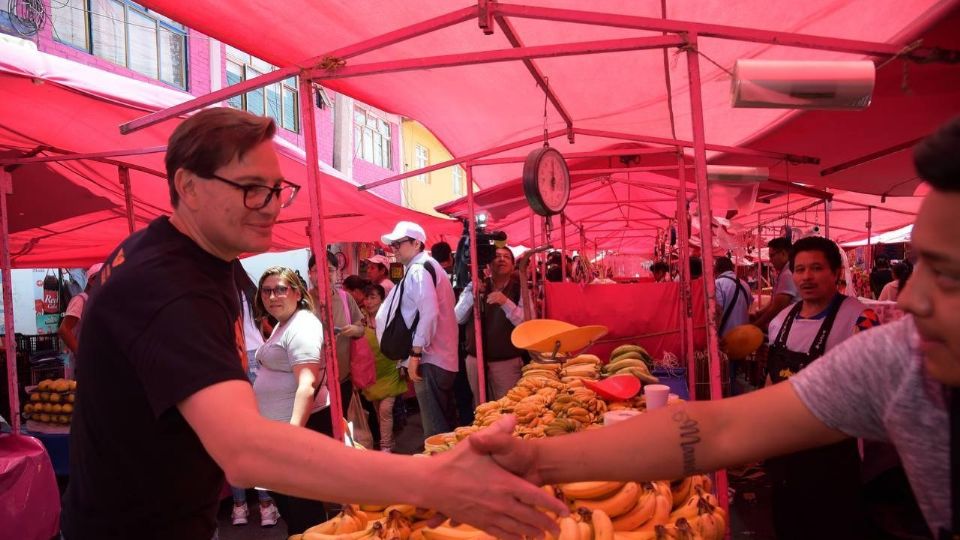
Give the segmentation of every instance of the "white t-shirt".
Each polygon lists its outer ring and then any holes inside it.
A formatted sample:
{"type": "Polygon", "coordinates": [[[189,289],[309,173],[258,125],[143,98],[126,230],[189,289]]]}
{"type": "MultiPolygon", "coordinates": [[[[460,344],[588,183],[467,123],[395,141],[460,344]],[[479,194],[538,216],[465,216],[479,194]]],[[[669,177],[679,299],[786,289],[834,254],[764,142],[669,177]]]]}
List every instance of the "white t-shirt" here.
{"type": "Polygon", "coordinates": [[[80,319],[88,296],[86,292],[81,292],[81,293],[73,297],[70,301],[64,314],[64,316],[71,316],[80,319]]]}
{"type": "Polygon", "coordinates": [[[269,419],[289,422],[292,415],[294,400],[298,382],[293,372],[293,366],[300,364],[314,363],[319,365],[321,383],[311,412],[315,412],[329,405],[329,394],[326,383],[325,368],[320,353],[323,338],[321,321],[309,310],[299,310],[285,323],[277,326],[270,337],[257,352],[256,358],[260,366],[253,388],[256,395],[260,414],[269,419]]]}
{"type": "MultiPolygon", "coordinates": [[[[828,351],[854,335],[858,330],[858,322],[867,307],[854,297],[847,297],[841,305],[826,343],[826,350],[828,351]]],[[[825,318],[825,314],[819,314],[824,316],[815,318],[805,319],[798,316],[794,321],[786,341],[787,349],[796,352],[807,353],[812,345],[815,338],[825,318]]],[[[768,336],[769,344],[774,343],[790,311],[796,304],[787,305],[770,323],[768,336]]]]}

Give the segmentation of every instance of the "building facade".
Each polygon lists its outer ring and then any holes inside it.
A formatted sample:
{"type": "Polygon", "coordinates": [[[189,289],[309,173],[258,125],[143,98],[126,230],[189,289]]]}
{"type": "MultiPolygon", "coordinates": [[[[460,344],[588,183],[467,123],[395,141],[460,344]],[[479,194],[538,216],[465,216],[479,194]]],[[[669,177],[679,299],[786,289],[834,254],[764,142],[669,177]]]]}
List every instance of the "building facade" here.
{"type": "MultiPolygon", "coordinates": [[[[426,213],[443,216],[434,210],[435,207],[466,195],[466,172],[462,166],[453,166],[408,178],[402,181],[402,199],[405,206],[426,213]]],[[[415,120],[405,119],[400,122],[403,142],[403,172],[415,170],[452,159],[452,155],[431,131],[415,120]]]]}

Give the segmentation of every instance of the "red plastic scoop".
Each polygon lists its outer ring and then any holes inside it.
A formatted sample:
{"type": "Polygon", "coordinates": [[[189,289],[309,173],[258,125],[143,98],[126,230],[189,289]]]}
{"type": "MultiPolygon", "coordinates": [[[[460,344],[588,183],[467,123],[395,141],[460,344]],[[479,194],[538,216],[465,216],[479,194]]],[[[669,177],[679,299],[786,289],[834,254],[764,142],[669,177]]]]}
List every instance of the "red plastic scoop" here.
{"type": "Polygon", "coordinates": [[[632,398],[638,394],[641,389],[641,381],[633,375],[616,375],[600,381],[583,380],[584,385],[595,392],[602,397],[609,399],[620,401],[624,401],[632,398]]]}

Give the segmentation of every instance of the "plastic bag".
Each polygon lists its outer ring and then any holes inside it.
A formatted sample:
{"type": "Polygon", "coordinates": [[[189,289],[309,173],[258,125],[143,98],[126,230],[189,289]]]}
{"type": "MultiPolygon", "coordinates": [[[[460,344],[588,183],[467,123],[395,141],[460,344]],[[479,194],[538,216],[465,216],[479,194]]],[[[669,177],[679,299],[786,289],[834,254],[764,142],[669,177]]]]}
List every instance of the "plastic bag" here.
{"type": "Polygon", "coordinates": [[[363,409],[358,391],[354,388],[347,412],[347,418],[354,443],[368,449],[373,449],[373,437],[370,429],[366,411],[363,409]]]}

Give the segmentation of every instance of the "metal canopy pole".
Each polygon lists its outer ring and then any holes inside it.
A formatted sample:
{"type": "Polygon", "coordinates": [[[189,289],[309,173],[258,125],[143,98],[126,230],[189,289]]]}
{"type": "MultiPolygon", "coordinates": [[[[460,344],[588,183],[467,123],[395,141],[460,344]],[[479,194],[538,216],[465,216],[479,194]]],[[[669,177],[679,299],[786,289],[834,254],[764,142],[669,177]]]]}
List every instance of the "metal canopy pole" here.
{"type": "Polygon", "coordinates": [[[867,271],[871,271],[873,267],[873,261],[872,230],[872,213],[873,207],[868,205],[867,210],[868,215],[866,224],[868,237],[867,242],[866,264],[865,265],[867,271]]]}
{"type": "Polygon", "coordinates": [[[336,337],[333,331],[332,291],[330,287],[330,275],[326,257],[326,246],[322,216],[323,198],[320,177],[317,139],[313,95],[313,83],[303,76],[300,80],[300,110],[303,127],[306,158],[306,166],[311,217],[308,227],[311,249],[315,257],[317,268],[318,283],[314,284],[317,288],[323,325],[323,337],[325,345],[322,349],[325,361],[327,375],[326,380],[331,402],[331,414],[333,438],[338,441],[344,441],[343,411],[338,364],[336,354],[336,337]]]}
{"type": "Polygon", "coordinates": [[[828,200],[824,200],[824,237],[830,240],[830,214],[832,210],[832,203],[828,200]]]}
{"type": "MultiPolygon", "coordinates": [[[[707,349],[710,367],[711,399],[721,399],[722,395],[719,344],[715,320],[716,314],[715,287],[712,250],[713,246],[712,223],[712,215],[706,171],[706,151],[704,139],[704,126],[699,59],[697,34],[693,33],[689,36],[691,47],[687,49],[687,59],[692,117],[694,146],[695,169],[701,230],[702,261],[705,297],[707,349]]],[[[729,499],[727,477],[724,469],[716,472],[716,487],[720,505],[729,512],[729,499]]]]}
{"type": "MultiPolygon", "coordinates": [[[[686,190],[681,188],[686,184],[685,167],[678,167],[681,189],[677,189],[677,222],[678,260],[680,280],[679,287],[679,295],[681,311],[681,341],[682,361],[687,366],[689,391],[694,400],[696,399],[695,349],[694,338],[694,319],[689,264],[685,264],[689,259],[688,201],[686,195],[686,190]]],[[[677,147],[678,162],[683,162],[683,151],[677,147]]]]}
{"type": "Polygon", "coordinates": [[[565,228],[567,223],[565,213],[560,213],[560,219],[561,225],[560,229],[561,241],[561,270],[562,282],[567,282],[567,273],[566,256],[567,252],[565,228]]]}
{"type": "Polygon", "coordinates": [[[130,181],[129,170],[127,167],[120,166],[118,167],[120,182],[123,186],[125,198],[125,206],[128,229],[131,234],[135,231],[135,219],[133,203],[132,189],[130,181]]]}
{"type": "Polygon", "coordinates": [[[15,436],[20,436],[20,425],[19,394],[16,369],[17,357],[16,343],[14,337],[14,320],[12,291],[11,254],[9,233],[7,195],[12,193],[12,175],[7,170],[0,168],[0,235],[3,239],[0,243],[0,268],[2,268],[2,288],[4,327],[3,343],[5,348],[9,403],[10,407],[10,421],[12,432],[15,436]]]}
{"type": "MultiPolygon", "coordinates": [[[[539,263],[540,253],[533,254],[531,281],[532,285],[530,302],[531,310],[535,318],[540,318],[537,299],[539,263]]],[[[538,247],[535,234],[535,217],[531,211],[529,218],[529,223],[530,235],[529,240],[532,244],[531,249],[538,247]]]]}
{"type": "Polygon", "coordinates": [[[479,269],[477,257],[475,207],[474,208],[473,165],[467,165],[466,171],[469,238],[471,282],[473,287],[473,330],[475,334],[477,369],[477,383],[479,395],[476,403],[483,403],[487,401],[485,377],[485,365],[483,353],[483,338],[480,315],[480,302],[481,298],[479,269]]]}

